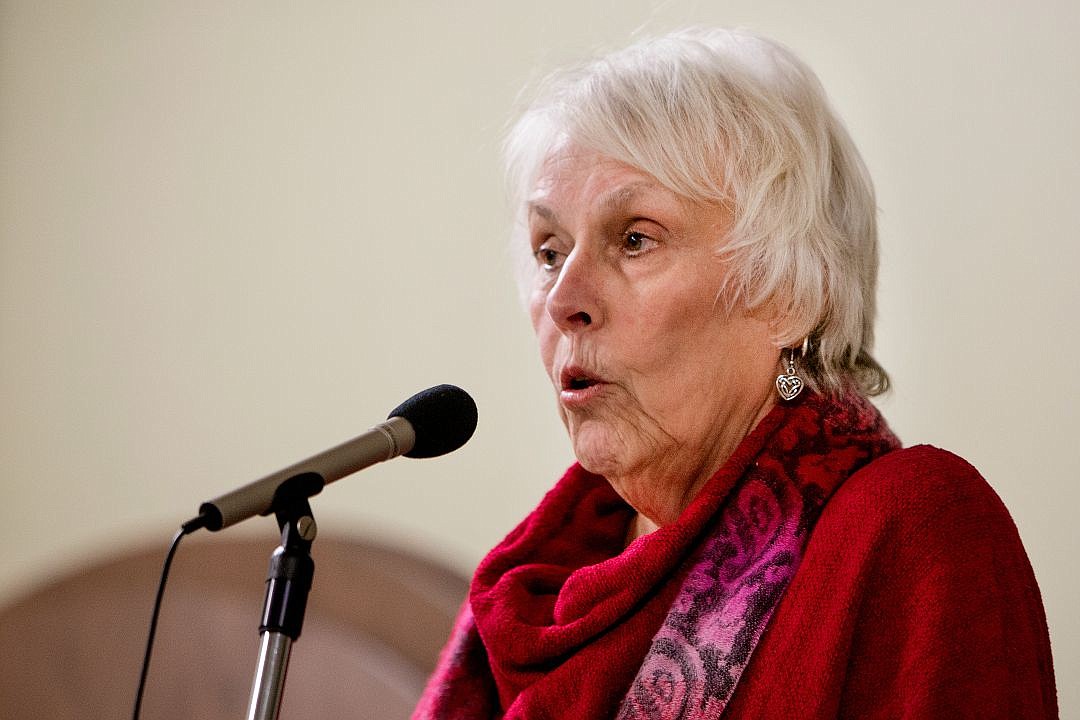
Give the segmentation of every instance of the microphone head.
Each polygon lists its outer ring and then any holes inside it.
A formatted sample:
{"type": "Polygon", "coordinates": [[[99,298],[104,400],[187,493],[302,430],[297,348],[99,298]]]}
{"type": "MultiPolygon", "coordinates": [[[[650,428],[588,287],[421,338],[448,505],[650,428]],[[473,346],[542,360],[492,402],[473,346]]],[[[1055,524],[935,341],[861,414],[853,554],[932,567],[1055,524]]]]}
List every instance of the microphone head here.
{"type": "Polygon", "coordinates": [[[466,443],[474,433],[477,421],[477,409],[475,403],[468,393],[454,385],[442,384],[417,393],[389,413],[388,418],[402,417],[412,425],[416,438],[414,447],[403,455],[412,458],[425,458],[438,456],[454,451],[466,443]]]}

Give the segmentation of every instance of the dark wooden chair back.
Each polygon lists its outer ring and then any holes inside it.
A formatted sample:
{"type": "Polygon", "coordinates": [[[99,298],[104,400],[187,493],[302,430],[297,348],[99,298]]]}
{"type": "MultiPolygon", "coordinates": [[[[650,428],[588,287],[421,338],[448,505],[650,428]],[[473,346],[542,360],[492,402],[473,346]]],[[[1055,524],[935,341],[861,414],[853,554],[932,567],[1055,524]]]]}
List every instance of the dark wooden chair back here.
{"type": "MultiPolygon", "coordinates": [[[[280,718],[408,718],[467,591],[467,580],[454,572],[408,552],[360,540],[319,537],[312,548],[316,567],[303,633],[293,647],[280,718]]],[[[114,558],[59,579],[0,610],[0,718],[49,718],[53,720],[130,717],[156,584],[164,556],[163,547],[114,558]]],[[[268,561],[276,542],[213,535],[186,539],[179,549],[166,591],[142,714],[146,720],[244,718],[258,654],[258,630],[268,561]]]]}

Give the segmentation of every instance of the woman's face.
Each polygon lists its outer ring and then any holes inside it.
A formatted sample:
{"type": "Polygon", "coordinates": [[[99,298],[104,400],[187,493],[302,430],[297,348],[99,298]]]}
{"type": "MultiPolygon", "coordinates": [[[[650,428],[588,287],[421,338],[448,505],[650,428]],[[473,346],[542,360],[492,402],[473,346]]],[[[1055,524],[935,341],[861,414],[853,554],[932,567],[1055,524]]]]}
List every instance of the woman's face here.
{"type": "Polygon", "coordinates": [[[546,370],[555,388],[560,412],[578,459],[585,468],[606,477],[637,510],[660,525],[670,520],[658,494],[683,493],[686,503],[772,405],[771,385],[779,364],[779,349],[772,343],[769,321],[738,311],[726,314],[717,297],[725,267],[716,252],[731,224],[731,214],[719,204],[697,205],[669,191],[650,175],[608,157],[568,145],[548,159],[529,198],[528,223],[536,270],[530,296],[530,312],[546,370]]]}

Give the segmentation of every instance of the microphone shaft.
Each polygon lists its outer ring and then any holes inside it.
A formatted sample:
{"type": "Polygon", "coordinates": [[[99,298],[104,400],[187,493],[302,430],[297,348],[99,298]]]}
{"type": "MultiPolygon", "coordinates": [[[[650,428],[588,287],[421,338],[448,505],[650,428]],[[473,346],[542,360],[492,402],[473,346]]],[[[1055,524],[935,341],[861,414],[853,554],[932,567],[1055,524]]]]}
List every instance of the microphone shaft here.
{"type": "Polygon", "coordinates": [[[401,417],[392,417],[355,438],[205,503],[199,507],[200,515],[209,515],[207,526],[210,530],[219,530],[255,515],[267,515],[274,511],[273,504],[277,490],[286,481],[299,475],[313,473],[321,477],[325,485],[372,465],[408,452],[415,446],[416,434],[409,421],[401,417]]]}

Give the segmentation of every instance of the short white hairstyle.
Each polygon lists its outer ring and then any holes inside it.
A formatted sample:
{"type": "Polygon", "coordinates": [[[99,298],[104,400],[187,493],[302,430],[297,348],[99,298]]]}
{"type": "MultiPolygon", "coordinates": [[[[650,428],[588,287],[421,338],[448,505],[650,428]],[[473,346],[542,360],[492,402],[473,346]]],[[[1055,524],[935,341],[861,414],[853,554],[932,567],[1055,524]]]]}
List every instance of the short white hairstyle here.
{"type": "Polygon", "coordinates": [[[888,375],[871,355],[878,261],[875,193],[862,159],[812,71],[787,48],[775,41],[741,30],[689,29],[642,42],[548,76],[513,126],[504,145],[508,184],[516,215],[515,246],[527,251],[524,204],[546,159],[568,141],[643,170],[672,191],[693,201],[725,204],[735,217],[730,234],[717,239],[717,252],[726,259],[720,298],[729,310],[740,305],[750,311],[768,306],[780,320],[776,341],[780,347],[797,347],[809,336],[809,351],[799,366],[809,385],[825,393],[852,387],[870,396],[888,389],[888,375]]]}

